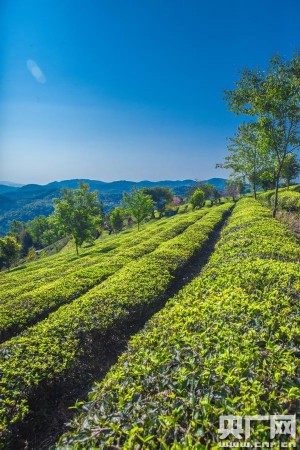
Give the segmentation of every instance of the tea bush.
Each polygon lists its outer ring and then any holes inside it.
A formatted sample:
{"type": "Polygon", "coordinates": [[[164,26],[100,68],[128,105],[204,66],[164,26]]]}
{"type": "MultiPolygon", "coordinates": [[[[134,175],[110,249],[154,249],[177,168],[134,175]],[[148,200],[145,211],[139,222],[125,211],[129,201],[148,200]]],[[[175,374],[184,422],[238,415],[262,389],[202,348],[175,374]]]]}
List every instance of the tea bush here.
{"type": "MultiPolygon", "coordinates": [[[[149,321],[143,330],[131,339],[128,351],[122,355],[101,383],[95,385],[89,396],[88,402],[78,408],[81,412],[73,421],[71,431],[60,438],[58,449],[106,448],[147,449],[219,449],[219,415],[296,414],[300,405],[300,369],[299,350],[300,336],[299,313],[300,275],[299,267],[300,257],[299,241],[284,225],[271,218],[271,212],[252,199],[244,199],[238,203],[204,272],[189,284],[149,321]]],[[[269,429],[262,421],[251,433],[251,442],[262,441],[269,443],[269,429]]]]}

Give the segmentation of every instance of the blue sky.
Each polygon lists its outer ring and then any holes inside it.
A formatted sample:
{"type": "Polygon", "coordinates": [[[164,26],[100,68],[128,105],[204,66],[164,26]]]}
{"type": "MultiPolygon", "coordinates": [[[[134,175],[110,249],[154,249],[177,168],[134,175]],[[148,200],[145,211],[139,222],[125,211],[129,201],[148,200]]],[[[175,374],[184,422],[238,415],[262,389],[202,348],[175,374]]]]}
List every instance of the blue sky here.
{"type": "Polygon", "coordinates": [[[299,0],[206,1],[176,0],[0,0],[0,44],[1,48],[0,71],[0,179],[24,183],[45,183],[55,180],[75,178],[88,178],[108,181],[120,179],[142,180],[177,179],[193,178],[203,179],[227,174],[213,167],[226,156],[227,137],[233,136],[241,119],[227,111],[222,91],[231,88],[238,77],[237,71],[245,67],[264,66],[270,56],[279,52],[288,58],[300,47],[299,0]]]}

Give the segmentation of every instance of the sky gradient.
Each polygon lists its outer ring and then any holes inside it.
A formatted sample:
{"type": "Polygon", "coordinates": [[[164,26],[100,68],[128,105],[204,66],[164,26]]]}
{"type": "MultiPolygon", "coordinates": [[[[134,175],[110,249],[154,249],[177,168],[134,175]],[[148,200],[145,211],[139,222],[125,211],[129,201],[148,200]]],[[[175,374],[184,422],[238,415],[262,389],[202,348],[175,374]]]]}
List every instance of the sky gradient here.
{"type": "Polygon", "coordinates": [[[75,178],[87,178],[108,181],[121,179],[138,180],[180,179],[191,178],[203,179],[226,175],[225,171],[215,169],[215,164],[222,161],[226,153],[227,138],[233,135],[242,119],[227,111],[223,95],[223,89],[231,89],[238,78],[238,71],[244,67],[265,66],[269,58],[279,52],[288,59],[300,46],[300,0],[254,0],[250,2],[232,1],[117,0],[113,1],[89,0],[1,0],[0,5],[0,44],[1,48],[0,71],[0,179],[23,183],[45,183],[56,180],[75,178]]]}

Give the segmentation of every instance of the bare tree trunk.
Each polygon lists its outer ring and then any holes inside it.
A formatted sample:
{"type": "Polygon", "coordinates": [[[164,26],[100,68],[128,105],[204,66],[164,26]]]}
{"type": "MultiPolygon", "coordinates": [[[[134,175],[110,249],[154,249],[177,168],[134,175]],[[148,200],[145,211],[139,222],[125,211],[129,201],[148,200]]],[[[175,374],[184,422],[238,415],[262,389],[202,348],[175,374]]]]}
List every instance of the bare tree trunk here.
{"type": "Polygon", "coordinates": [[[274,219],[276,216],[277,209],[278,203],[278,198],[279,180],[279,175],[277,175],[275,181],[275,194],[273,207],[272,216],[274,219]]]}
{"type": "Polygon", "coordinates": [[[254,199],[257,199],[256,182],[255,184],[254,182],[253,187],[254,199]]]}

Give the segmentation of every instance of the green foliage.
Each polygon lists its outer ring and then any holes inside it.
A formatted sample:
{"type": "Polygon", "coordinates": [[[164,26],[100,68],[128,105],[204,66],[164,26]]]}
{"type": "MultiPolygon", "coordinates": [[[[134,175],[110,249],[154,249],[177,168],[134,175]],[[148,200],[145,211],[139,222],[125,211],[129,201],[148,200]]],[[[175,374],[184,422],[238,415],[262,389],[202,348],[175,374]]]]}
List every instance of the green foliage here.
{"type": "MultiPolygon", "coordinates": [[[[278,198],[278,205],[280,209],[286,210],[290,212],[300,212],[300,193],[295,190],[289,190],[287,191],[283,189],[279,191],[278,198]]],[[[274,203],[274,198],[275,194],[274,189],[266,192],[259,195],[259,200],[267,205],[271,207],[274,203]]]]}
{"type": "Polygon", "coordinates": [[[256,118],[259,131],[259,140],[261,149],[266,153],[268,161],[272,161],[272,170],[275,182],[275,192],[273,210],[273,217],[275,217],[277,208],[279,182],[285,162],[289,154],[300,147],[299,125],[300,121],[300,88],[299,84],[300,62],[300,55],[296,55],[289,61],[277,56],[271,59],[266,70],[254,70],[244,69],[236,85],[235,90],[225,92],[229,109],[237,114],[243,114],[256,118]]]}
{"type": "Polygon", "coordinates": [[[286,158],[283,164],[282,169],[281,178],[285,181],[288,188],[289,188],[291,181],[297,178],[300,174],[300,161],[299,161],[294,153],[290,153],[286,158]]]}
{"type": "Polygon", "coordinates": [[[30,248],[26,257],[26,261],[29,262],[31,262],[35,260],[36,258],[36,253],[34,248],[30,248]]]}
{"type": "MultiPolygon", "coordinates": [[[[166,234],[160,245],[154,245],[155,250],[127,264],[108,279],[85,294],[66,305],[62,306],[44,320],[26,330],[21,335],[1,344],[1,365],[2,379],[0,388],[1,392],[0,420],[3,439],[7,439],[12,426],[23,419],[30,412],[29,399],[33,397],[43,385],[43,393],[56,382],[63,381],[67,372],[69,377],[73,369],[75,377],[81,367],[80,356],[89,354],[97,336],[113,336],[129,319],[133,320],[142,319],[156,302],[161,301],[171,284],[176,272],[185,266],[207,241],[209,235],[232,205],[226,204],[217,207],[192,213],[192,217],[199,219],[177,236],[166,241],[166,234]]],[[[187,218],[189,214],[182,216],[177,216],[169,221],[187,218]]],[[[148,242],[141,242],[146,248],[148,242]]],[[[136,252],[135,245],[131,251],[136,252]]]]}
{"type": "Polygon", "coordinates": [[[36,249],[41,249],[46,247],[59,240],[63,235],[62,231],[60,230],[59,223],[54,219],[56,218],[52,215],[48,217],[42,216],[37,216],[31,221],[26,224],[29,230],[32,237],[33,243],[36,249]]]}
{"type": "Polygon", "coordinates": [[[19,238],[25,227],[25,223],[22,222],[17,220],[13,220],[11,223],[9,232],[8,234],[14,237],[19,241],[19,238]]]}
{"type": "Polygon", "coordinates": [[[63,189],[62,198],[60,199],[54,199],[55,205],[55,218],[66,234],[71,234],[75,242],[76,250],[78,255],[78,248],[81,247],[84,242],[93,240],[93,235],[102,219],[102,207],[98,200],[97,192],[89,192],[89,185],[81,182],[79,184],[79,188],[75,190],[69,189],[63,189]]]}
{"type": "Polygon", "coordinates": [[[196,207],[200,208],[204,206],[205,202],[205,197],[204,192],[200,189],[196,189],[194,193],[192,195],[190,199],[190,203],[192,204],[193,209],[198,208],[196,207]]]}
{"type": "Polygon", "coordinates": [[[138,226],[138,230],[140,229],[140,225],[152,212],[154,207],[154,203],[150,196],[144,194],[143,190],[139,190],[134,188],[130,194],[124,193],[123,202],[125,207],[136,221],[138,226]]]}
{"type": "Polygon", "coordinates": [[[33,240],[31,235],[27,227],[25,227],[23,231],[21,233],[19,237],[19,241],[21,245],[21,249],[20,254],[21,257],[25,257],[28,253],[29,249],[33,246],[33,240]]]}
{"type": "Polygon", "coordinates": [[[19,255],[20,249],[21,251],[21,246],[14,237],[10,236],[7,236],[3,238],[0,238],[0,255],[5,266],[8,268],[16,261],[19,255]]]}
{"type": "Polygon", "coordinates": [[[259,124],[252,122],[248,123],[244,123],[238,127],[238,131],[235,137],[230,139],[230,145],[228,146],[229,156],[225,157],[225,161],[223,167],[227,169],[231,169],[235,175],[239,175],[252,184],[255,198],[256,198],[256,193],[257,187],[260,183],[260,177],[263,170],[264,172],[267,162],[267,154],[260,141],[261,137],[259,131],[259,124]]]}
{"type": "Polygon", "coordinates": [[[150,196],[155,204],[155,207],[159,213],[161,217],[164,212],[165,211],[167,206],[170,205],[173,200],[173,194],[170,188],[166,187],[156,186],[157,187],[149,188],[143,188],[142,190],[144,194],[150,196]]]}
{"type": "Polygon", "coordinates": [[[214,202],[216,205],[221,197],[221,195],[219,192],[216,188],[216,187],[211,184],[208,183],[198,182],[197,185],[188,190],[188,196],[192,196],[195,191],[199,189],[204,193],[204,199],[207,200],[211,201],[211,206],[212,206],[214,202]]]}
{"type": "Polygon", "coordinates": [[[92,258],[90,253],[75,264],[71,267],[67,265],[67,258],[63,259],[62,263],[58,263],[58,257],[53,260],[49,259],[45,265],[45,269],[40,268],[37,274],[34,270],[34,278],[30,270],[28,275],[23,271],[14,278],[10,277],[10,283],[15,287],[0,289],[1,302],[0,307],[0,318],[1,342],[17,334],[31,324],[36,322],[48,312],[57,309],[60,305],[71,302],[102,282],[130,262],[152,251],[165,241],[171,239],[184,230],[207,212],[205,210],[200,213],[192,214],[168,221],[161,224],[149,227],[139,234],[139,239],[135,239],[133,244],[132,236],[128,239],[126,234],[119,241],[119,245],[108,252],[101,255],[101,251],[97,254],[96,258],[92,258]],[[52,271],[54,264],[56,270],[52,271]]]}
{"type": "MultiPolygon", "coordinates": [[[[149,321],[144,329],[130,340],[129,347],[103,381],[97,384],[90,393],[88,402],[78,409],[82,412],[73,421],[73,430],[62,437],[57,448],[82,448],[203,449],[218,449],[219,415],[294,414],[299,408],[300,389],[299,384],[300,364],[298,350],[299,336],[300,252],[297,239],[284,225],[272,219],[269,211],[253,199],[247,198],[238,203],[205,270],[149,321]]],[[[252,427],[251,442],[269,442],[269,430],[265,427],[252,427]]]]}
{"type": "Polygon", "coordinates": [[[243,189],[243,182],[242,182],[238,180],[229,180],[227,181],[226,182],[226,186],[223,192],[223,195],[226,197],[231,197],[233,201],[236,201],[237,198],[241,193],[243,189]]]}
{"type": "Polygon", "coordinates": [[[124,220],[126,216],[126,213],[122,207],[115,207],[110,213],[109,218],[112,228],[114,232],[120,232],[123,228],[124,224],[124,220]]]}

